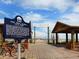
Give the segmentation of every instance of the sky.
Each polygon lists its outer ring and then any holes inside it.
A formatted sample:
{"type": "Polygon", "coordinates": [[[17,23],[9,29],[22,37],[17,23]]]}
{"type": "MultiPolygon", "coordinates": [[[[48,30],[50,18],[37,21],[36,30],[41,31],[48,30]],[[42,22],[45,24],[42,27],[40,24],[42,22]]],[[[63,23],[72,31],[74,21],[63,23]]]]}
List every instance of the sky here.
{"type": "Polygon", "coordinates": [[[33,27],[35,26],[37,27],[36,30],[37,37],[42,37],[42,38],[47,36],[47,28],[49,25],[50,31],[50,32],[52,31],[57,21],[59,21],[65,23],[69,25],[79,26],[79,0],[0,0],[0,23],[4,23],[4,17],[13,18],[17,15],[21,15],[23,18],[25,22],[27,22],[31,21],[32,23],[32,30],[33,32],[33,27]]]}

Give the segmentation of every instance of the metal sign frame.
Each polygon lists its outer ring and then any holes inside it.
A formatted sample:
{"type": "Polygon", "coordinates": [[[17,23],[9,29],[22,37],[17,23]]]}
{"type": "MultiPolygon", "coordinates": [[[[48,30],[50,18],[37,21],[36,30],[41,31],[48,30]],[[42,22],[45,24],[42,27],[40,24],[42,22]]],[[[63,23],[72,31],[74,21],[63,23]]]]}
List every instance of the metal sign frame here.
{"type": "Polygon", "coordinates": [[[3,36],[5,37],[3,38],[10,38],[22,40],[20,39],[26,39],[31,38],[31,22],[28,23],[24,22],[23,18],[21,16],[17,15],[14,19],[7,18],[3,18],[5,19],[4,22],[4,29],[3,33],[4,32],[3,36]]]}

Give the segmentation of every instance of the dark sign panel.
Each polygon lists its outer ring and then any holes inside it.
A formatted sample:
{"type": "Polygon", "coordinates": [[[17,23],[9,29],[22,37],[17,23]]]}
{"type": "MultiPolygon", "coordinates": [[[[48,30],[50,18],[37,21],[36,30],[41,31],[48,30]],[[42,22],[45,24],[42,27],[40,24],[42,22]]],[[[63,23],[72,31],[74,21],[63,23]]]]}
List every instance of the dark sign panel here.
{"type": "Polygon", "coordinates": [[[17,16],[13,19],[5,18],[4,29],[4,37],[7,38],[21,39],[24,39],[31,38],[31,23],[28,23],[24,22],[22,17],[21,16],[17,16]]]}

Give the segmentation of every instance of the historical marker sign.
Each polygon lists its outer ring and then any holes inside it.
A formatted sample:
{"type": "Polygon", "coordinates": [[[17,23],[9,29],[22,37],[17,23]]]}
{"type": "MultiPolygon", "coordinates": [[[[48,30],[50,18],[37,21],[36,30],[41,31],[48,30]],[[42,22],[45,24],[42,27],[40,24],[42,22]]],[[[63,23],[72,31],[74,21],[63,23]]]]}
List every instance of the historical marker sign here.
{"type": "Polygon", "coordinates": [[[17,16],[13,19],[5,18],[4,25],[4,37],[7,38],[21,39],[24,39],[31,38],[31,23],[28,23],[24,22],[22,17],[21,16],[17,16]]]}

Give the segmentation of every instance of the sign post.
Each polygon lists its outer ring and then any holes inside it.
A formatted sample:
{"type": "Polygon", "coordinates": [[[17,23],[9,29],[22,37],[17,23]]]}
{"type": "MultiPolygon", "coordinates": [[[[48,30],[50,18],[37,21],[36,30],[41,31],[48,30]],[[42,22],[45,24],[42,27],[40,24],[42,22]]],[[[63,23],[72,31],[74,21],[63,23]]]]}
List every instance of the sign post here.
{"type": "Polygon", "coordinates": [[[21,59],[21,41],[18,40],[18,59],[21,59]]]}
{"type": "Polygon", "coordinates": [[[21,59],[21,41],[22,39],[26,39],[31,38],[31,23],[30,22],[28,23],[24,22],[23,18],[22,17],[18,15],[18,17],[17,15],[14,19],[6,18],[5,17],[4,26],[4,35],[3,33],[4,38],[10,38],[14,39],[18,41],[18,59],[21,59]]]}
{"type": "Polygon", "coordinates": [[[21,59],[21,52],[20,48],[21,46],[19,42],[18,45],[18,59],[21,59]]]}

